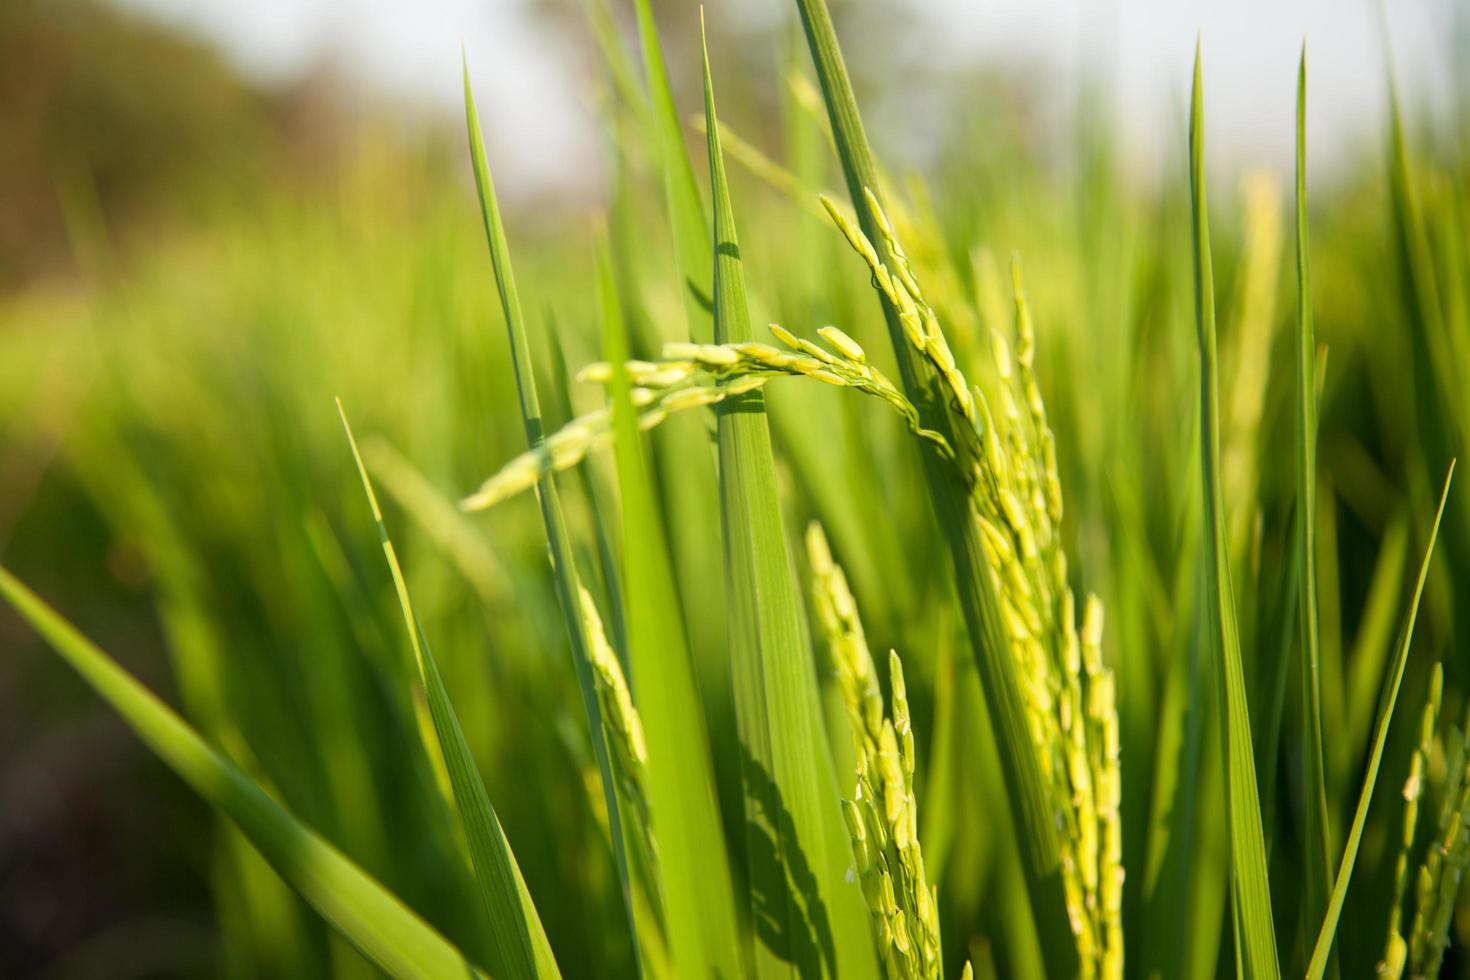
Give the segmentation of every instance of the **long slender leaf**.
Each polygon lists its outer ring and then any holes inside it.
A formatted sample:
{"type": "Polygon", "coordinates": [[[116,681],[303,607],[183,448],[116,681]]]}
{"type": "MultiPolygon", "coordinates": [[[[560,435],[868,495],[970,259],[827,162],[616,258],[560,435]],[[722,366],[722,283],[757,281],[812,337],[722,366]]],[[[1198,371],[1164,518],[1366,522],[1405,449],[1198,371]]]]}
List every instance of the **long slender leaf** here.
{"type": "Polygon", "coordinates": [[[438,751],[445,763],[457,812],[462,823],[475,876],[484,905],[489,967],[494,976],[538,980],[560,976],[540,919],[475,763],[412,602],[397,555],[385,525],[377,497],[340,400],[336,404],[363,485],[393,582],[431,715],[438,751]]]}
{"type": "MultiPolygon", "coordinates": [[[[704,570],[721,525],[715,479],[714,439],[705,419],[683,418],[660,426],[652,436],[653,460],[686,622],[701,625],[690,637],[711,730],[717,776],[726,792],[723,815],[730,837],[740,820],[733,804],[738,800],[739,760],[734,756],[735,722],[724,649],[707,638],[723,636],[725,611],[721,589],[705,587],[704,570]]],[[[711,298],[712,261],[708,217],[702,201],[669,82],[669,74],[649,0],[638,0],[635,6],[651,109],[651,155],[660,162],[666,212],[674,243],[674,270],[685,319],[683,332],[665,330],[660,336],[653,317],[641,316],[628,326],[654,354],[664,339],[708,341],[713,337],[711,298]]],[[[643,232],[632,220],[626,199],[613,217],[622,219],[618,240],[635,244],[643,232]]],[[[615,253],[625,298],[633,295],[628,271],[615,253]]],[[[732,839],[732,853],[739,855],[742,846],[732,839]]]]}
{"type": "MultiPolygon", "coordinates": [[[[616,455],[623,514],[623,583],[634,691],[647,738],[649,805],[659,848],[659,871],[668,933],[678,976],[743,976],[739,927],[704,718],[663,523],[658,510],[626,371],[615,371],[612,387],[616,455]]],[[[620,367],[628,358],[628,343],[612,270],[605,251],[599,254],[599,285],[607,361],[620,367]]]]}
{"type": "Polygon", "coordinates": [[[338,930],[384,971],[398,978],[471,978],[483,975],[467,957],[372,877],[274,800],[250,777],[211,746],[174,711],[117,664],[4,568],[0,568],[0,594],[123,718],[145,744],[211,805],[231,819],[277,872],[338,930]]]}
{"type": "Polygon", "coordinates": [[[1280,976],[1246,690],[1229,562],[1225,507],[1220,475],[1220,415],[1214,299],[1203,160],[1204,139],[1200,52],[1197,46],[1190,118],[1190,176],[1193,219],[1197,326],[1200,352],[1201,445],[1207,530],[1206,597],[1213,643],[1219,652],[1227,800],[1237,944],[1243,976],[1270,979],[1280,976]]]}
{"type": "Polygon", "coordinates": [[[1394,647],[1394,629],[1402,585],[1408,570],[1409,521],[1407,515],[1397,513],[1384,530],[1365,598],[1362,603],[1358,630],[1353,642],[1347,681],[1346,718],[1347,757],[1355,760],[1364,757],[1370,742],[1384,670],[1394,647]]]}
{"type": "MultiPolygon", "coordinates": [[[[1386,70],[1389,118],[1389,183],[1395,254],[1399,271],[1401,300],[1409,327],[1415,415],[1423,486],[1426,492],[1438,470],[1460,451],[1470,430],[1470,416],[1463,393],[1467,364],[1449,311],[1426,210],[1426,187],[1417,179],[1400,101],[1384,5],[1379,5],[1386,70]]],[[[1456,567],[1470,567],[1470,500],[1462,500],[1452,507],[1445,545],[1456,567]]],[[[1456,598],[1463,605],[1467,593],[1464,578],[1457,579],[1456,598]]]]}
{"type": "Polygon", "coordinates": [[[710,301],[712,284],[709,256],[709,227],[673,96],[667,68],[649,0],[636,0],[635,5],[647,83],[649,88],[666,198],[674,241],[681,301],[685,307],[689,337],[697,342],[708,342],[712,334],[710,301]]]}
{"type": "MultiPolygon", "coordinates": [[[[724,400],[718,408],[720,487],[729,611],[730,648],[746,782],[747,840],[754,916],[774,921],[774,928],[762,929],[754,963],[756,975],[876,977],[878,966],[861,891],[843,879],[853,864],[850,840],[839,811],[840,796],[821,712],[813,661],[783,526],[763,394],[759,389],[724,400]]],[[[722,343],[752,340],[742,264],[722,155],[707,49],[704,53],[705,104],[709,163],[714,202],[714,276],[715,338],[722,343]]]]}
{"type": "MultiPolygon", "coordinates": [[[[1008,655],[1008,640],[988,563],[972,523],[964,489],[932,453],[922,455],[931,498],[951,559],[955,581],[989,711],[1000,743],[1008,748],[1000,754],[1007,788],[1006,801],[1012,813],[1049,974],[1065,977],[1075,972],[1077,957],[1060,872],[1061,843],[1047,781],[1031,734],[1019,678],[1008,655]]],[[[878,167],[867,140],[852,87],[825,0],[796,0],[826,105],[848,189],[864,234],[886,253],[886,240],[864,198],[867,190],[881,197],[878,167]]],[[[951,431],[937,378],[906,340],[897,310],[885,298],[881,302],[906,395],[919,407],[924,425],[945,435],[951,431]]]]}
{"type": "MultiPolygon", "coordinates": [[[[608,746],[594,681],[587,631],[581,608],[581,589],[554,477],[548,473],[538,484],[537,495],[546,532],[559,604],[562,608],[591,741],[598,764],[614,853],[620,878],[630,937],[638,935],[634,914],[633,889],[608,746]]],[[[508,245],[485,152],[480,125],[466,64],[463,71],[468,135],[474,173],[492,265],[509,337],[518,396],[528,443],[535,447],[545,439],[526,329],[510,259],[508,245]]],[[[634,957],[638,957],[638,944],[633,942],[634,957]]]]}
{"type": "Polygon", "coordinates": [[[1330,861],[1333,850],[1328,819],[1322,725],[1321,660],[1318,614],[1315,525],[1316,515],[1316,344],[1313,320],[1305,172],[1306,150],[1305,116],[1307,67],[1304,45],[1299,70],[1296,115],[1296,260],[1298,283],[1296,365],[1296,446],[1297,504],[1295,539],[1300,572],[1298,621],[1301,635],[1301,705],[1304,735],[1303,758],[1306,863],[1305,914],[1307,923],[1316,922],[1322,915],[1330,885],[1330,861]]]}
{"type": "Polygon", "coordinates": [[[1306,975],[1307,980],[1321,980],[1328,963],[1366,821],[1387,740],[1387,736],[1406,666],[1420,603],[1449,494],[1454,468],[1453,460],[1446,474],[1436,515],[1430,531],[1404,628],[1382,695],[1373,745],[1359,798],[1324,920],[1317,938],[1306,975]]]}

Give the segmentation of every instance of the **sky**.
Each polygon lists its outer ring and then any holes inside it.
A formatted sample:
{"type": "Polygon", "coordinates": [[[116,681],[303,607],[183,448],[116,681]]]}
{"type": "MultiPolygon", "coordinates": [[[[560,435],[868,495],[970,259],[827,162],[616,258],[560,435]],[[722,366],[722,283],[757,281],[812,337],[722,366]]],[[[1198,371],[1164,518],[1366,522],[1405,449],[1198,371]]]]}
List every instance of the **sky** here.
{"type": "MultiPolygon", "coordinates": [[[[1304,38],[1309,49],[1309,128],[1314,166],[1330,167],[1373,139],[1385,122],[1384,63],[1377,6],[1384,6],[1402,91],[1408,104],[1446,108],[1452,83],[1451,0],[903,0],[912,15],[894,27],[927,47],[934,63],[979,58],[1040,67],[1037,85],[1069,99],[1085,66],[1103,72],[1112,86],[1125,149],[1145,171],[1161,161],[1164,144],[1180,134],[1196,38],[1202,40],[1212,164],[1234,170],[1263,167],[1290,170],[1297,61],[1304,38]]],[[[290,78],[330,54],[370,87],[402,99],[455,110],[461,104],[459,46],[467,48],[481,110],[501,143],[495,163],[507,181],[536,192],[554,191],[586,178],[585,161],[602,153],[600,137],[569,42],[539,22],[520,0],[115,0],[215,42],[247,72],[265,79],[290,78]]],[[[739,0],[728,7],[752,22],[790,16],[790,0],[739,0]]]]}

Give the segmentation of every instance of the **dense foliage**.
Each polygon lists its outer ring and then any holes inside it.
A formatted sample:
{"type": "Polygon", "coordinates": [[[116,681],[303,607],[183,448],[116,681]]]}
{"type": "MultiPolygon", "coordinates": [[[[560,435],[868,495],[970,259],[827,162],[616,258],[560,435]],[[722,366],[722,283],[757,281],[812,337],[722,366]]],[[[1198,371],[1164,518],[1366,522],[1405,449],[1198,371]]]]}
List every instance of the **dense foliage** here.
{"type": "MultiPolygon", "coordinates": [[[[1464,970],[1460,877],[1470,857],[1463,611],[1470,608],[1470,498],[1448,480],[1470,421],[1470,282],[1462,141],[1415,139],[1395,106],[1379,164],[1307,194],[1300,104],[1297,188],[1256,173],[1234,194],[1204,168],[1206,58],[1172,180],[1145,190],[1121,172],[1104,127],[1080,126],[1071,168],[1048,168],[980,117],[959,119],[942,176],[901,178],[873,154],[823,0],[797,0],[803,42],[782,54],[780,140],[715,110],[727,82],[705,62],[700,140],[678,109],[648,3],[638,0],[636,37],[588,4],[609,79],[603,107],[613,178],[606,215],[548,237],[533,215],[501,212],[467,77],[473,185],[416,158],[372,154],[330,187],[253,201],[139,254],[84,293],[29,293],[0,309],[0,592],[220,816],[209,838],[177,841],[207,880],[220,939],[179,970],[237,975],[488,975],[1119,976],[1427,975],[1464,970]],[[23,579],[129,664],[151,646],[168,652],[167,707],[35,597],[23,579]]],[[[0,621],[0,637],[34,685],[48,668],[19,622],[0,621]]]]}

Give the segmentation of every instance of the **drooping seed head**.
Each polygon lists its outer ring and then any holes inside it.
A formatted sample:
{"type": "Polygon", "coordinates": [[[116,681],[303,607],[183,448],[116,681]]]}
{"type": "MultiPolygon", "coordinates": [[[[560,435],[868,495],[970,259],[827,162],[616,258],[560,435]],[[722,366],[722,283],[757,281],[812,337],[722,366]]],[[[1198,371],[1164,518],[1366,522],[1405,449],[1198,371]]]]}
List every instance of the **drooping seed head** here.
{"type": "Polygon", "coordinates": [[[764,376],[748,375],[734,380],[724,386],[723,391],[731,397],[738,396],[763,387],[768,379],[764,376]]]}
{"type": "Polygon", "coordinates": [[[858,363],[864,363],[866,359],[865,351],[853,338],[835,326],[830,326],[819,327],[818,334],[822,337],[846,358],[858,363]]]}

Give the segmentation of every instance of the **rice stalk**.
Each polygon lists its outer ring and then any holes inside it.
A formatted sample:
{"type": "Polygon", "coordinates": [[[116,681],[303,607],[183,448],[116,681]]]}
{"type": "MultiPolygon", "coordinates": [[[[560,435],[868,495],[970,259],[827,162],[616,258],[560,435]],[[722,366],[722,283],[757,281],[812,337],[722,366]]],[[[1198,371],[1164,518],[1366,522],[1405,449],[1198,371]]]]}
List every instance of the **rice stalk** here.
{"type": "MultiPolygon", "coordinates": [[[[928,453],[921,454],[928,491],[951,561],[956,588],[997,741],[1009,748],[1000,758],[1021,859],[1049,972],[1062,977],[1078,972],[1076,947],[1063,877],[1061,824],[1055,819],[1055,795],[1032,737],[1031,711],[1009,649],[1008,630],[987,557],[977,533],[964,477],[957,480],[952,466],[928,453]]],[[[863,204],[881,177],[869,142],[826,0],[795,0],[817,76],[833,142],[860,228],[868,238],[886,239],[872,208],[863,204]]],[[[880,288],[881,306],[902,379],[902,390],[919,409],[925,425],[949,438],[951,415],[945,381],[914,348],[905,314],[880,288]]]]}
{"type": "MultiPolygon", "coordinates": [[[[934,308],[927,303],[892,224],[871,192],[865,198],[894,265],[885,264],[858,224],[827,198],[822,203],[848,241],[868,265],[875,285],[898,311],[910,343],[948,385],[958,445],[919,425],[918,410],[868,361],[862,346],[834,326],[819,331],[830,350],[772,326],[786,350],[759,343],[667,344],[662,361],[624,363],[640,428],[650,429],[676,410],[716,405],[756,390],[771,376],[805,376],[879,397],[952,467],[969,490],[971,515],[1000,602],[1013,669],[1023,685],[1028,707],[1027,733],[1048,781],[1052,819],[1070,830],[1060,845],[1062,878],[1069,924],[1085,976],[1118,977],[1122,967],[1119,749],[1114,684],[1101,656],[1102,604],[1089,596],[1080,625],[1058,534],[1063,508],[1055,445],[1034,371],[1035,337],[1017,266],[1013,269],[1018,353],[1014,360],[1004,335],[991,333],[1000,411],[994,414],[982,389],[970,385],[949,348],[934,308]]],[[[580,417],[503,468],[461,504],[466,509],[482,509],[535,485],[549,473],[573,466],[611,436],[611,413],[606,409],[580,417]]],[[[609,383],[614,369],[605,362],[591,364],[578,373],[579,380],[609,383]]]]}
{"type": "Polygon", "coordinates": [[[891,221],[870,189],[864,199],[891,260],[884,261],[858,222],[830,199],[822,199],[835,224],[871,271],[873,285],[895,311],[912,351],[925,361],[943,383],[954,445],[943,457],[967,489],[970,516],[999,605],[1010,669],[1022,690],[1027,739],[1040,764],[1052,820],[1065,831],[1058,842],[1065,906],[1082,976],[1118,977],[1122,970],[1122,877],[1118,720],[1113,676],[1101,661],[1102,606],[1089,595],[1080,625],[1059,535],[1063,506],[1055,443],[1034,371],[1034,329],[1017,265],[1013,266],[1017,355],[1001,331],[991,330],[995,409],[983,389],[970,384],[949,347],[934,307],[927,302],[891,221]]]}
{"type": "MultiPolygon", "coordinates": [[[[706,71],[706,125],[679,123],[671,84],[694,68],[688,42],[660,49],[650,1],[585,0],[614,95],[599,105],[617,156],[611,245],[552,235],[532,246],[542,330],[522,316],[477,128],[471,149],[493,267],[461,214],[460,188],[435,165],[362,186],[380,200],[417,186],[434,232],[400,240],[354,220],[272,221],[227,244],[228,276],[186,275],[163,263],[154,287],[89,289],[60,305],[123,321],[98,334],[109,370],[61,452],[53,494],[80,476],[90,513],[60,528],[34,482],[51,453],[0,470],[0,534],[15,565],[106,550],[108,578],[76,578],[86,617],[151,628],[153,595],[183,707],[220,754],[447,937],[449,956],[378,901],[329,895],[279,839],[262,844],[312,903],[299,900],[229,820],[240,800],[211,795],[226,821],[209,869],[229,973],[359,978],[373,971],[461,977],[481,961],[496,975],[525,976],[525,909],[492,820],[504,819],[562,965],[577,976],[932,976],[972,955],[980,976],[1118,976],[1127,929],[1130,976],[1198,977],[1369,966],[1395,977],[1455,971],[1461,960],[1467,777],[1460,661],[1445,656],[1413,733],[1401,716],[1413,642],[1455,648],[1465,608],[1464,502],[1448,502],[1437,570],[1425,555],[1407,626],[1400,610],[1410,528],[1426,529],[1428,481],[1457,449],[1470,317],[1459,146],[1432,130],[1433,155],[1416,155],[1394,103],[1386,175],[1324,198],[1324,234],[1308,244],[1304,64],[1298,81],[1295,314],[1277,309],[1282,200],[1256,181],[1209,251],[1199,84],[1192,103],[1190,171],[1143,194],[1113,168],[1105,125],[1084,118],[1081,167],[1014,167],[1012,93],[949,119],[930,178],[888,181],[869,150],[824,0],[797,0],[822,92],[805,81],[797,31],[779,39],[780,124],[750,127],[751,145],[716,123],[706,71]],[[365,515],[318,402],[325,380],[372,395],[398,446],[416,446],[425,468],[363,440],[371,477],[448,561],[414,582],[444,677],[427,651],[394,550],[382,541],[401,606],[383,605],[378,550],[339,533],[365,515]],[[534,488],[541,508],[470,520],[422,474],[456,475],[488,457],[512,462],[465,502],[478,508],[534,488]],[[807,541],[817,582],[809,633],[786,528],[817,519],[807,541]],[[606,409],[576,418],[562,345],[603,359],[579,372],[606,409]],[[1024,249],[1047,288],[1029,295],[996,257],[998,242],[1024,249]],[[882,412],[801,383],[766,400],[768,383],[805,377],[882,400],[882,412]],[[730,160],[765,185],[737,211],[723,169],[730,160]],[[1231,286],[1230,327],[1214,337],[1215,283],[1231,286]],[[1340,346],[1327,388],[1314,315],[1340,346]],[[835,174],[821,141],[830,141],[851,199],[818,196],[835,174]],[[124,331],[178,306],[176,334],[124,331]],[[510,340],[484,332],[496,314],[486,272],[494,272],[510,340]],[[241,307],[241,330],[200,331],[226,304],[241,307]],[[803,328],[752,337],[751,310],[803,328]],[[709,184],[690,163],[692,128],[709,151],[709,184]],[[546,415],[564,429],[544,432],[534,381],[551,379],[546,415]],[[896,356],[875,350],[878,300],[896,356]],[[1198,337],[1183,326],[1194,273],[1198,337]],[[741,252],[735,216],[760,217],[741,252]]],[[[24,389],[50,383],[10,332],[9,299],[0,308],[0,375],[24,389]]],[[[27,447],[25,392],[0,382],[0,450],[27,447]]]]}
{"type": "MultiPolygon", "coordinates": [[[[640,934],[634,902],[636,888],[627,853],[629,835],[619,814],[618,795],[593,675],[586,623],[582,619],[579,577],[572,554],[570,538],[554,477],[545,475],[536,487],[559,603],[563,615],[589,734],[602,786],[602,794],[630,935],[640,934]]],[[[510,256],[510,250],[489,167],[466,59],[463,68],[463,78],[468,140],[482,220],[493,273],[510,344],[518,400],[526,439],[533,451],[542,445],[545,437],[526,325],[510,256]]],[[[641,959],[638,942],[633,944],[634,960],[641,959]]]]}

